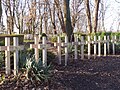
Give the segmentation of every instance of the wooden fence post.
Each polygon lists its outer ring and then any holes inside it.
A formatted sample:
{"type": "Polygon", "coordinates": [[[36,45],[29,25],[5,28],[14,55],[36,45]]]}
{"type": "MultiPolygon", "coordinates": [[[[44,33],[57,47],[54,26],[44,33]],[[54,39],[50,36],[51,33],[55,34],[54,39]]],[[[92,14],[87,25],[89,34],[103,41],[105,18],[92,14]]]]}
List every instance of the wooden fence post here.
{"type": "MultiPolygon", "coordinates": [[[[47,50],[45,46],[42,50],[42,54],[43,62],[43,66],[46,67],[47,65],[47,50]]],[[[44,45],[48,44],[46,42],[46,37],[42,37],[42,44],[44,45]]]]}
{"type": "Polygon", "coordinates": [[[81,36],[81,59],[84,59],[84,38],[85,37],[81,36]]]}
{"type": "Polygon", "coordinates": [[[91,52],[90,49],[91,51],[90,47],[91,49],[90,44],[91,44],[90,41],[90,36],[88,36],[88,59],[90,59],[90,54],[91,52]]]}
{"type": "Polygon", "coordinates": [[[5,62],[6,74],[10,74],[11,73],[10,64],[10,46],[9,48],[10,44],[10,37],[5,37],[5,46],[7,46],[7,50],[5,50],[5,62]]]}
{"type": "Polygon", "coordinates": [[[61,64],[61,38],[58,34],[57,41],[57,43],[54,43],[54,46],[58,46],[57,47],[58,54],[59,64],[61,64]]]}
{"type": "Polygon", "coordinates": [[[75,47],[74,45],[75,50],[74,53],[75,59],[78,59],[77,55],[78,57],[78,51],[77,46],[78,48],[77,42],[78,44],[78,40],[77,36],[74,36],[75,40],[75,47]]]}
{"type": "Polygon", "coordinates": [[[59,64],[61,64],[61,38],[62,37],[58,36],[58,44],[59,44],[57,48],[58,50],[58,52],[59,64]]]}
{"type": "MultiPolygon", "coordinates": [[[[19,60],[18,55],[18,50],[15,50],[14,53],[14,75],[17,75],[18,71],[18,58],[19,60]]],[[[18,37],[13,37],[13,46],[17,47],[18,45],[18,37]]]]}
{"type": "MultiPolygon", "coordinates": [[[[39,57],[39,50],[37,46],[35,49],[35,58],[38,63],[39,57]]],[[[34,41],[35,45],[38,45],[39,43],[39,36],[37,35],[36,34],[34,38],[35,42],[34,41]]]]}
{"type": "Polygon", "coordinates": [[[104,36],[104,56],[106,56],[106,49],[107,51],[106,46],[106,36],[104,36]]]}
{"type": "Polygon", "coordinates": [[[107,36],[107,51],[109,55],[110,53],[110,38],[111,37],[107,36]]]}
{"type": "Polygon", "coordinates": [[[39,58],[39,49],[42,49],[42,63],[43,63],[43,65],[45,67],[47,66],[47,48],[50,47],[50,45],[48,46],[47,42],[46,42],[46,37],[44,36],[44,37],[42,37],[42,44],[39,44],[39,42],[38,42],[38,38],[35,39],[36,43],[35,44],[30,44],[30,48],[33,48],[36,49],[36,54],[37,54],[36,59],[39,58]],[[38,51],[37,50],[38,50],[38,51]],[[38,52],[38,53],[37,53],[38,52]]]}
{"type": "Polygon", "coordinates": [[[101,56],[101,38],[102,37],[98,36],[98,56],[101,56]]]}
{"type": "MultiPolygon", "coordinates": [[[[67,66],[68,53],[68,45],[65,47],[65,66],[67,66]]],[[[68,39],[67,34],[65,37],[65,44],[68,44],[68,39]]]]}
{"type": "Polygon", "coordinates": [[[111,39],[112,43],[113,53],[114,56],[115,54],[115,46],[116,40],[116,36],[112,36],[112,41],[111,39]]]}
{"type": "Polygon", "coordinates": [[[95,59],[97,54],[96,50],[96,46],[97,40],[96,36],[94,36],[94,59],[95,59]]]}

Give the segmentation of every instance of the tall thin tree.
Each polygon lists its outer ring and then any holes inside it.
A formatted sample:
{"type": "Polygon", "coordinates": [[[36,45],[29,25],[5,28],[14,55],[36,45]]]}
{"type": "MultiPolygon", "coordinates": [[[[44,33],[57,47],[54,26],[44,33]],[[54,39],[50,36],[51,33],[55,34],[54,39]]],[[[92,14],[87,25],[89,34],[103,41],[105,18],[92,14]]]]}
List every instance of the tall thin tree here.
{"type": "Polygon", "coordinates": [[[1,0],[0,1],[0,23],[1,23],[2,11],[2,5],[1,0]]]}
{"type": "Polygon", "coordinates": [[[71,37],[73,33],[73,31],[71,21],[70,10],[69,3],[70,5],[70,0],[64,0],[64,15],[65,27],[66,33],[68,37],[68,40],[71,41],[71,37]]]}

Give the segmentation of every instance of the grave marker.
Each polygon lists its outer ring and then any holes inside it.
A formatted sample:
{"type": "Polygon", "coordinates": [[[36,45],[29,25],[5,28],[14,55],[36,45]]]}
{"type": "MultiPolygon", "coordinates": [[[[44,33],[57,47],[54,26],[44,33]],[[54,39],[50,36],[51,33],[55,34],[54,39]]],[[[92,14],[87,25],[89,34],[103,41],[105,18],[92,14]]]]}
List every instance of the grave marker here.
{"type": "Polygon", "coordinates": [[[84,47],[85,43],[84,40],[84,36],[81,36],[81,44],[80,42],[81,48],[81,59],[84,59],[84,47]]]}
{"type": "Polygon", "coordinates": [[[97,39],[95,35],[94,37],[94,59],[95,59],[97,55],[97,50],[96,52],[97,47],[96,43],[97,45],[97,39]]]}
{"type": "Polygon", "coordinates": [[[101,56],[101,38],[102,37],[98,36],[98,56],[101,56]]]}
{"type": "Polygon", "coordinates": [[[35,50],[35,58],[38,63],[39,55],[39,49],[42,49],[42,54],[43,66],[46,67],[47,65],[47,48],[48,48],[52,45],[48,44],[47,45],[46,38],[47,37],[42,37],[42,44],[39,44],[39,38],[37,34],[35,37],[35,44],[30,44],[30,48],[34,48],[35,50]]]}
{"type": "Polygon", "coordinates": [[[13,46],[10,46],[10,37],[5,37],[5,46],[0,46],[0,51],[5,51],[5,67],[6,71],[5,72],[6,74],[10,74],[11,73],[10,62],[10,51],[14,51],[14,75],[17,75],[18,71],[18,59],[19,61],[18,54],[18,50],[23,50],[24,48],[24,46],[23,45],[19,46],[18,45],[18,41],[19,43],[18,38],[19,37],[13,37],[13,46]]]}
{"type": "Polygon", "coordinates": [[[68,45],[69,47],[70,43],[68,43],[68,38],[66,34],[65,39],[65,43],[62,43],[62,46],[65,47],[65,66],[67,66],[68,53],[68,45]]]}
{"type": "Polygon", "coordinates": [[[90,59],[91,47],[90,48],[91,41],[90,40],[90,36],[88,36],[88,59],[90,59]]]}
{"type": "Polygon", "coordinates": [[[107,52],[106,45],[107,41],[106,40],[106,36],[104,36],[104,56],[106,56],[106,50],[107,52]]]}
{"type": "Polygon", "coordinates": [[[58,52],[59,64],[61,64],[61,37],[59,35],[57,38],[57,43],[54,43],[54,46],[58,46],[57,47],[58,52]]]}

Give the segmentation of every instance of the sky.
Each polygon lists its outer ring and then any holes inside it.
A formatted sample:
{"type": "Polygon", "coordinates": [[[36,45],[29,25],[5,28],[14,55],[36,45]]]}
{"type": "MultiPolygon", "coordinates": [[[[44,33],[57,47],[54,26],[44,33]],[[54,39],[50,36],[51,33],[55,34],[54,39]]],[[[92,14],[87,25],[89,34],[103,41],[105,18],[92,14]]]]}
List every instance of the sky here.
{"type": "MultiPolygon", "coordinates": [[[[106,6],[109,5],[106,12],[105,19],[105,27],[107,30],[108,31],[112,30],[113,31],[117,31],[119,22],[120,22],[120,3],[118,3],[114,0],[107,0],[108,2],[106,6]]],[[[118,1],[119,1],[120,0],[118,0],[118,1]]],[[[120,29],[120,28],[119,27],[119,29],[120,29]]]]}
{"type": "MultiPolygon", "coordinates": [[[[120,21],[120,3],[118,3],[115,0],[104,0],[105,1],[105,7],[104,8],[106,8],[106,12],[105,12],[105,29],[106,29],[106,31],[117,31],[118,30],[118,25],[120,21]],[[107,8],[106,7],[107,7],[107,8]]],[[[6,17],[3,18],[3,21],[6,21],[6,17]]],[[[4,25],[6,25],[5,23],[7,22],[4,22],[4,25]]],[[[119,30],[120,30],[120,26],[119,26],[119,30]]],[[[6,16],[4,15],[5,13],[3,13],[3,15],[6,16]]],[[[118,1],[120,1],[118,0],[118,1]]]]}

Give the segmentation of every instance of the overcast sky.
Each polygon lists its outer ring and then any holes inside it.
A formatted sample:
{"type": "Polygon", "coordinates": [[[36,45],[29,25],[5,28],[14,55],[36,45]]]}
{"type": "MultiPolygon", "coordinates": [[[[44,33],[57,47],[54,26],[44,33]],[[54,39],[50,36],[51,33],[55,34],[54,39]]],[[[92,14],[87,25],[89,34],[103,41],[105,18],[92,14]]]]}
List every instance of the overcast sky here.
{"type": "MultiPolygon", "coordinates": [[[[117,31],[116,30],[118,29],[118,24],[120,21],[120,3],[115,2],[115,0],[106,0],[108,1],[107,5],[109,5],[106,12],[105,19],[105,26],[107,30],[117,31]]],[[[118,1],[119,1],[120,0],[118,0],[118,1]]]]}

